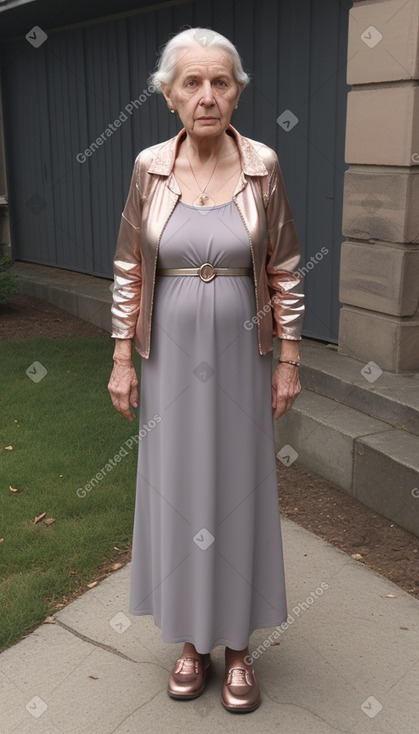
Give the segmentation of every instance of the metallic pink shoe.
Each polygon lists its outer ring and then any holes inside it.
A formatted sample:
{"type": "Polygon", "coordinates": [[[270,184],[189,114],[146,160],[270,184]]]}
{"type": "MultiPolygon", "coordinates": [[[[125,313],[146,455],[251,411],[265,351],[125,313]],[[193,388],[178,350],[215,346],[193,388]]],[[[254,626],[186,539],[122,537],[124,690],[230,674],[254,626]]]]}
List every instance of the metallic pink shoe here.
{"type": "Polygon", "coordinates": [[[172,698],[187,699],[197,698],[203,691],[205,687],[208,674],[211,668],[211,664],[210,653],[200,655],[199,659],[193,657],[185,656],[178,659],[170,674],[168,682],[168,693],[172,698]]]}
{"type": "Polygon", "coordinates": [[[261,703],[261,695],[258,683],[253,668],[251,670],[237,666],[231,668],[226,672],[221,691],[221,701],[223,706],[228,710],[234,712],[250,712],[256,709],[261,703]]]}

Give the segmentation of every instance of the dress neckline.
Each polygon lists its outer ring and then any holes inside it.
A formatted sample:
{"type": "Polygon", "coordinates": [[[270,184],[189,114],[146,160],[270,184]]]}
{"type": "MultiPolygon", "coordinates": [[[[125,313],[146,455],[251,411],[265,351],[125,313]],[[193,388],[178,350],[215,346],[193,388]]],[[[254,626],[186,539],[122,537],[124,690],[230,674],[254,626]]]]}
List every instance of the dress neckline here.
{"type": "Polygon", "coordinates": [[[179,203],[184,206],[195,210],[206,210],[215,209],[219,208],[224,207],[233,203],[233,199],[218,205],[201,206],[197,206],[189,204],[186,203],[181,200],[180,199],[178,203],[179,203]]]}

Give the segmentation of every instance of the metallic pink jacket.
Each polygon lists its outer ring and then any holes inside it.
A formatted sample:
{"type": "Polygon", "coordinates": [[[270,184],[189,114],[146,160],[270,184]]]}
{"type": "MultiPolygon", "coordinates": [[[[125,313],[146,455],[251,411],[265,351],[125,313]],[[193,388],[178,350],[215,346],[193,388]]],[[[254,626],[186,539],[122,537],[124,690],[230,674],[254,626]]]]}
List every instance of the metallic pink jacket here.
{"type": "MultiPolygon", "coordinates": [[[[296,270],[300,260],[300,249],[276,153],[268,146],[240,135],[230,124],[226,132],[234,137],[239,151],[242,171],[233,198],[249,236],[255,291],[256,311],[251,322],[244,322],[243,328],[257,328],[258,346],[261,355],[273,350],[273,336],[291,340],[300,340],[304,309],[304,297],[301,291],[301,276],[296,270]]],[[[150,353],[152,313],[159,243],[164,229],[181,195],[173,170],[179,144],[186,132],[184,128],[175,137],[141,151],[135,161],[129,192],[122,215],[114,260],[114,281],[112,311],[112,337],[126,339],[135,337],[135,347],[142,357],[148,358],[150,353]]]]}

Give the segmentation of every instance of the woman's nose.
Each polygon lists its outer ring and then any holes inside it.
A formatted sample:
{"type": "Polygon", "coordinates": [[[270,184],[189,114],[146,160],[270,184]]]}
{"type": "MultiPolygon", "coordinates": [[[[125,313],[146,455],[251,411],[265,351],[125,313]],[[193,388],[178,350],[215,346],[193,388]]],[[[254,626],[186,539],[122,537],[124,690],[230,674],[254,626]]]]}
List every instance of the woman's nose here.
{"type": "Polygon", "coordinates": [[[210,81],[204,81],[202,85],[200,103],[208,106],[214,103],[214,97],[212,87],[210,81]]]}

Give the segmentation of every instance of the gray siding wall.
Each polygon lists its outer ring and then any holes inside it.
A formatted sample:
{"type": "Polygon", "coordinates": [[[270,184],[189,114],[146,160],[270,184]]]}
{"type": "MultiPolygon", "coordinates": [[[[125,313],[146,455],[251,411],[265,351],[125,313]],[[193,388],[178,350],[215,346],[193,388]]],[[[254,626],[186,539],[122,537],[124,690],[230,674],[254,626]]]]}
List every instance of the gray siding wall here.
{"type": "Polygon", "coordinates": [[[177,117],[170,115],[161,95],[151,94],[130,115],[125,108],[147,88],[147,76],[154,66],[159,46],[185,25],[208,26],[228,36],[237,46],[247,71],[253,75],[253,82],[244,92],[232,121],[242,134],[262,141],[277,150],[302,248],[301,268],[325,247],[330,253],[308,268],[305,283],[307,306],[304,335],[337,342],[338,318],[338,282],[341,229],[346,103],[346,53],[349,0],[300,0],[291,3],[284,0],[198,0],[113,21],[50,33],[47,40],[37,49],[23,39],[0,46],[1,71],[13,254],[14,258],[107,277],[112,276],[112,263],[121,212],[128,189],[134,158],[141,149],[176,134],[181,127],[177,117]],[[128,117],[84,163],[75,158],[95,141],[122,113],[128,117]],[[288,132],[277,123],[278,116],[288,108],[299,120],[288,132]]]}

